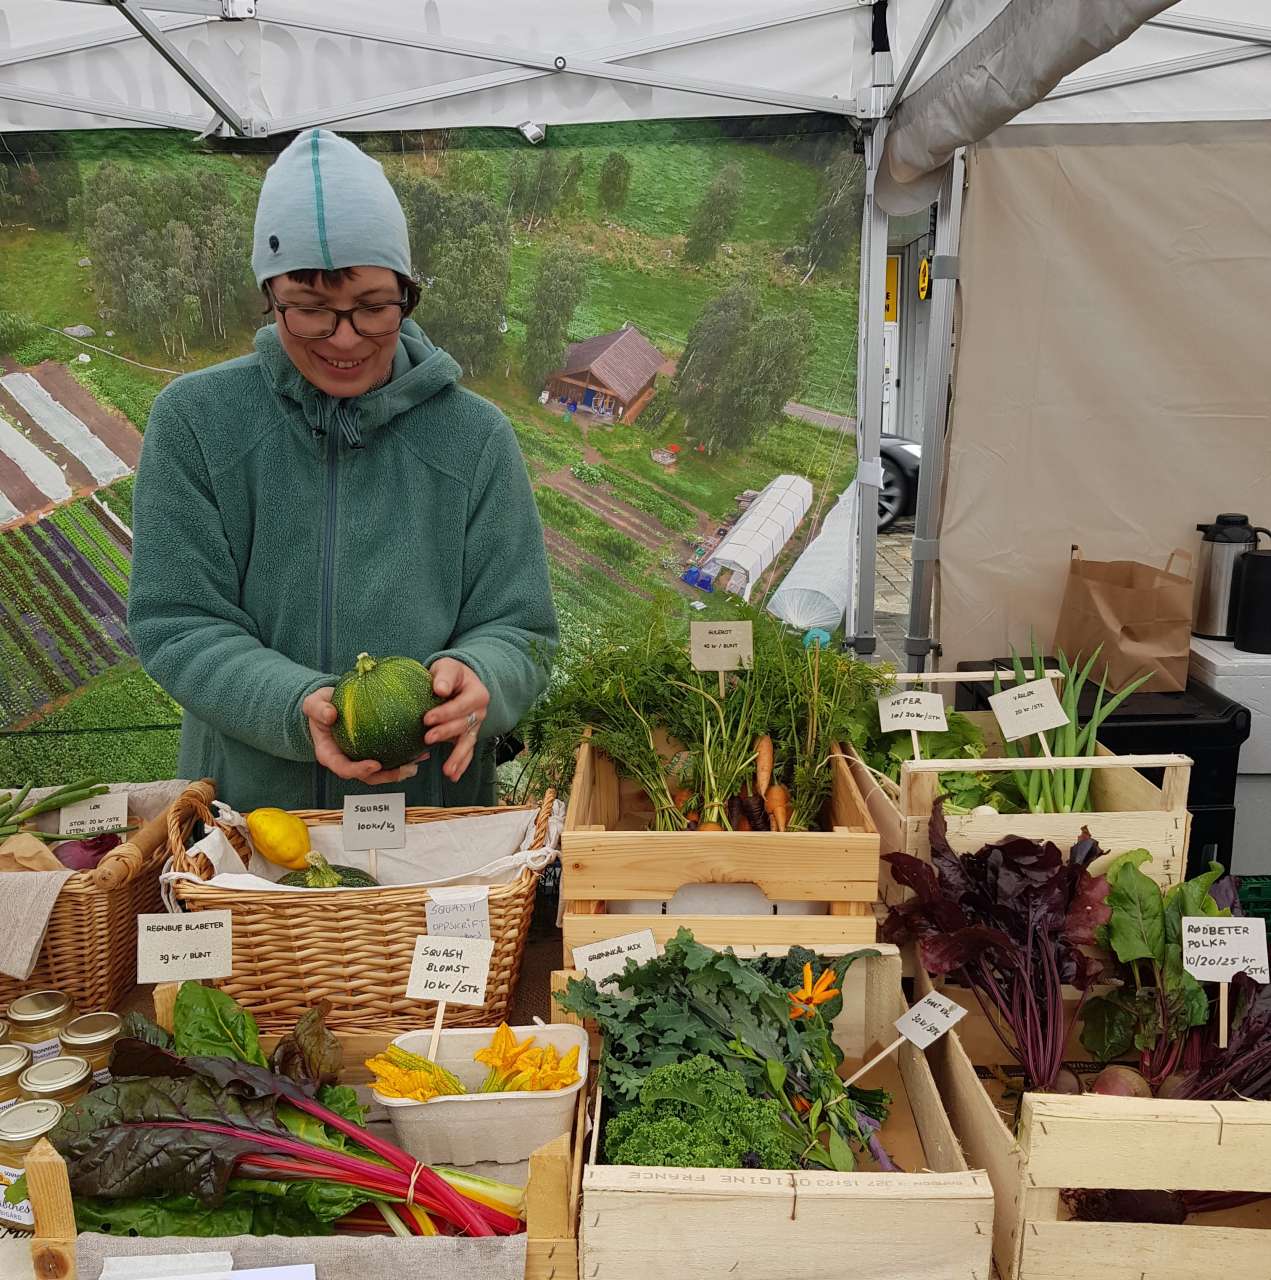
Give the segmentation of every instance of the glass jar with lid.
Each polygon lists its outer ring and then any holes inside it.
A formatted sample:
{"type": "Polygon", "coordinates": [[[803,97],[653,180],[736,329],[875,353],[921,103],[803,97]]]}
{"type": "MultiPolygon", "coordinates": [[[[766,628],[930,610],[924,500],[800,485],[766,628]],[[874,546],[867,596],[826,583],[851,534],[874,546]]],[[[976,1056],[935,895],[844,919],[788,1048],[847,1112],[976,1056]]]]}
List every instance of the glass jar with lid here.
{"type": "Polygon", "coordinates": [[[75,1016],[72,1000],[61,991],[43,990],[19,996],[10,1003],[7,1013],[10,1031],[10,1041],[25,1044],[31,1051],[33,1062],[38,1063],[58,1056],[61,1051],[59,1035],[64,1026],[75,1016]]]}
{"type": "Polygon", "coordinates": [[[0,1045],[8,1044],[10,1039],[9,1032],[9,1023],[5,1020],[0,1018],[0,1045]]]}
{"type": "Polygon", "coordinates": [[[63,1054],[81,1057],[89,1063],[93,1084],[104,1084],[111,1080],[109,1063],[113,1046],[122,1029],[122,1017],[115,1012],[103,1011],[81,1015],[71,1020],[62,1030],[59,1039],[63,1054]]]}
{"type": "Polygon", "coordinates": [[[64,1056],[31,1065],[19,1076],[18,1083],[23,1096],[32,1100],[50,1100],[69,1106],[87,1094],[92,1082],[91,1068],[84,1058],[76,1056],[64,1056]]]}
{"type": "Polygon", "coordinates": [[[18,1082],[20,1076],[31,1064],[30,1050],[24,1045],[10,1044],[0,1046],[0,1115],[22,1100],[22,1093],[18,1082]]]}
{"type": "MultiPolygon", "coordinates": [[[[54,1128],[63,1116],[65,1109],[59,1102],[48,1100],[23,1101],[0,1115],[0,1186],[6,1188],[23,1175],[27,1153],[54,1128]]],[[[0,1225],[12,1231],[29,1232],[34,1231],[34,1213],[29,1200],[16,1205],[7,1204],[0,1193],[0,1225]]]]}

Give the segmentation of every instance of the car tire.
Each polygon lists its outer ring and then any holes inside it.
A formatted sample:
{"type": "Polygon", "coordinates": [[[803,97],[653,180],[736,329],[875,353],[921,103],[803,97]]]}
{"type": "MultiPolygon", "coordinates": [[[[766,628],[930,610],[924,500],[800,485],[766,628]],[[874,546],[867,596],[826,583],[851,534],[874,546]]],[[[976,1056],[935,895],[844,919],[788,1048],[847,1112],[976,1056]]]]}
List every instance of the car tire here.
{"type": "Polygon", "coordinates": [[[909,483],[904,473],[896,463],[887,457],[882,457],[882,484],[879,490],[878,503],[878,532],[886,531],[908,510],[909,492],[909,483]]]}

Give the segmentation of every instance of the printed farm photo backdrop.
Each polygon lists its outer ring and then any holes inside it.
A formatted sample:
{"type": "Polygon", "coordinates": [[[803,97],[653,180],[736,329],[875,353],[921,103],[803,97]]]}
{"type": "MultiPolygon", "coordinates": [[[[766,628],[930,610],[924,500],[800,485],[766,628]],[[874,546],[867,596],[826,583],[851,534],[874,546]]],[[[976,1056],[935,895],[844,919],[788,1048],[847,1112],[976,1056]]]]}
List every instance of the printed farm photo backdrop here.
{"type": "MultiPolygon", "coordinates": [[[[834,121],[762,119],[555,127],[538,147],[506,129],[356,136],[386,168],[407,214],[422,300],[415,318],[463,366],[465,383],[497,404],[515,426],[546,530],[562,634],[561,667],[586,631],[650,601],[712,617],[721,597],[683,582],[764,486],[783,474],[810,481],[813,502],[780,558],[751,592],[756,604],[776,585],[853,475],[858,248],[863,170],[848,135],[834,121]]],[[[268,320],[249,271],[252,218],[262,176],[285,137],[246,151],[155,130],[4,134],[0,173],[0,786],[19,784],[36,771],[50,785],[93,774],[141,780],[173,774],[180,710],[139,668],[126,628],[132,480],[152,399],[175,376],[251,350],[253,330],[268,320]]]]}

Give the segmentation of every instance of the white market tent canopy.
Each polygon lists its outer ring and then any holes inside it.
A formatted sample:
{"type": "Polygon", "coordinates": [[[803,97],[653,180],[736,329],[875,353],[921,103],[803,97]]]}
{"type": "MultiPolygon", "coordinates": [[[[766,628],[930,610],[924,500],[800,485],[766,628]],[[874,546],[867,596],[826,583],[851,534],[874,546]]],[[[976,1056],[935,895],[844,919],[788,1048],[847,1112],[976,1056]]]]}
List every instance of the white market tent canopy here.
{"type": "Polygon", "coordinates": [[[875,530],[872,509],[881,419],[882,325],[887,213],[923,207],[941,191],[928,366],[926,419],[928,444],[915,561],[920,570],[915,614],[930,604],[930,568],[938,554],[935,497],[940,487],[951,320],[956,282],[961,186],[950,173],[965,146],[1008,133],[1011,120],[1053,125],[1268,119],[1271,29],[1259,0],[902,0],[641,0],[606,7],[591,0],[546,0],[530,8],[495,0],[170,0],[0,0],[0,131],[147,126],[262,137],[323,123],[349,130],[383,130],[824,111],[855,121],[866,136],[867,199],[863,229],[859,368],[861,501],[857,649],[872,652],[875,530]]]}
{"type": "Polygon", "coordinates": [[[726,568],[738,575],[732,588],[748,602],[754,586],[761,576],[776,559],[811,506],[814,494],[811,483],[802,476],[782,475],[772,480],[751,503],[728,533],[702,564],[700,572],[715,579],[726,568]]]}
{"type": "Polygon", "coordinates": [[[817,535],[801,554],[767,603],[768,611],[792,627],[804,631],[813,628],[821,628],[832,634],[848,614],[853,594],[855,563],[850,551],[854,543],[858,519],[858,484],[853,482],[825,517],[817,535]]]}

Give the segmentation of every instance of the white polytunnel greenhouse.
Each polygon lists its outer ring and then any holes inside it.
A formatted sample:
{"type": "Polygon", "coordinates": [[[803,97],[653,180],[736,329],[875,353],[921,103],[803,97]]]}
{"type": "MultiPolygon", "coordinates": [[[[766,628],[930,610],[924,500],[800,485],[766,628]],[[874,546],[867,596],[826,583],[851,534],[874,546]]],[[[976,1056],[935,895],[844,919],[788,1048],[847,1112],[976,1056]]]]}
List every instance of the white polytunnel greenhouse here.
{"type": "Polygon", "coordinates": [[[819,627],[831,633],[850,613],[854,586],[855,557],[852,553],[856,529],[858,502],[858,487],[855,480],[843,493],[825,518],[818,534],[802,553],[767,603],[768,612],[801,631],[819,627]]]}
{"type": "Polygon", "coordinates": [[[776,559],[811,506],[813,499],[813,487],[805,477],[782,474],[770,482],[752,502],[733,528],[709,555],[701,567],[701,575],[716,579],[723,570],[732,570],[733,575],[726,588],[749,601],[754,585],[776,559]]]}

